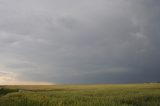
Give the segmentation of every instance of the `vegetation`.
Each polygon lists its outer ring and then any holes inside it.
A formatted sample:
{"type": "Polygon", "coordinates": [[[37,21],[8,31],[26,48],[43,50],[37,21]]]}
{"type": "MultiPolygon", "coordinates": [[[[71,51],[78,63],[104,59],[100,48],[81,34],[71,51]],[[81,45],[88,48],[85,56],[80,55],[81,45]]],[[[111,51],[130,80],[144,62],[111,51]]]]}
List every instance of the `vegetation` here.
{"type": "Polygon", "coordinates": [[[149,84],[132,84],[120,85],[122,84],[116,85],[63,85],[33,86],[3,86],[3,91],[0,90],[0,94],[4,94],[0,96],[0,106],[160,106],[160,84],[156,83],[150,83],[152,84],[147,83],[149,84]],[[12,92],[3,93],[1,92],[5,92],[8,90],[13,91],[15,92],[10,93],[12,92]]]}
{"type": "Polygon", "coordinates": [[[16,92],[18,92],[18,89],[8,89],[0,88],[0,96],[5,95],[9,93],[16,92]]]}

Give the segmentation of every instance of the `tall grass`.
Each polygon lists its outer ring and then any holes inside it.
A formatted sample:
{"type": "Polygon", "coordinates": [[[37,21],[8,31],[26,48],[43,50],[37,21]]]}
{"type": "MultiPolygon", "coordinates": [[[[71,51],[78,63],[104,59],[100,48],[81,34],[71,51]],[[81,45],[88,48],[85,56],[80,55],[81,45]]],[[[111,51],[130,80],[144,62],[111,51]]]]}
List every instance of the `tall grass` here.
{"type": "Polygon", "coordinates": [[[5,95],[9,93],[16,92],[18,92],[18,89],[8,89],[0,88],[0,96],[5,95]]]}
{"type": "Polygon", "coordinates": [[[24,91],[20,92],[18,92],[10,93],[0,97],[0,106],[160,106],[160,84],[129,84],[127,85],[64,85],[44,86],[8,86],[5,88],[16,89],[24,89],[24,91]]]}

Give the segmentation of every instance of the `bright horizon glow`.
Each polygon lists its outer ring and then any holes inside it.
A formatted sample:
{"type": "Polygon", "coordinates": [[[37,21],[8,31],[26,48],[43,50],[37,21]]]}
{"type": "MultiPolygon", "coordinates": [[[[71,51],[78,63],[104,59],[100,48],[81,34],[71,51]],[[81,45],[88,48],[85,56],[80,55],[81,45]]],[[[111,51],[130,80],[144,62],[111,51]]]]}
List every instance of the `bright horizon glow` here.
{"type": "Polygon", "coordinates": [[[6,72],[1,71],[0,74],[0,85],[53,85],[53,83],[47,82],[32,81],[27,81],[18,79],[18,77],[19,75],[14,73],[6,72]]]}

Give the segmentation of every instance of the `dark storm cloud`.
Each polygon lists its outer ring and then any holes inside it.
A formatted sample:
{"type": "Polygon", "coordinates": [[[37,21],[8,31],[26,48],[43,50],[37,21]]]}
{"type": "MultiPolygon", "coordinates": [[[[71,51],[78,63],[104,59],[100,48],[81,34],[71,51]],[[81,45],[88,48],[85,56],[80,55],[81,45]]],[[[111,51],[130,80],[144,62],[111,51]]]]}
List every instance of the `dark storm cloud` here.
{"type": "Polygon", "coordinates": [[[160,69],[159,63],[160,53],[160,45],[159,47],[160,33],[159,29],[160,27],[160,11],[160,2],[157,0],[133,0],[135,1],[127,0],[89,0],[85,1],[71,0],[67,1],[63,0],[45,0],[47,1],[39,0],[28,0],[19,1],[21,0],[7,1],[1,0],[0,9],[1,16],[0,25],[0,56],[1,70],[8,72],[17,73],[19,74],[19,79],[37,81],[44,81],[60,83],[117,83],[140,82],[159,81],[160,69]]]}

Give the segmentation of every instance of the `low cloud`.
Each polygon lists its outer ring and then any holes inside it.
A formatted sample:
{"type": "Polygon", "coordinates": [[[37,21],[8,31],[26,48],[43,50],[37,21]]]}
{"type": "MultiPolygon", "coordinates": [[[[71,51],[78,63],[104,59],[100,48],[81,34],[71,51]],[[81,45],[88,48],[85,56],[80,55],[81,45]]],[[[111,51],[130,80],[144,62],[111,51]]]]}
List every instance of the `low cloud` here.
{"type": "Polygon", "coordinates": [[[156,0],[113,0],[87,0],[83,1],[73,0],[62,1],[56,0],[25,0],[21,1],[17,0],[1,0],[0,9],[1,14],[0,27],[0,69],[10,73],[16,73],[17,77],[9,74],[2,79],[2,81],[9,79],[8,84],[12,80],[16,82],[23,81],[44,82],[67,83],[105,83],[150,82],[159,81],[160,69],[159,61],[160,55],[160,42],[159,44],[160,34],[159,30],[160,26],[160,2],[156,0]]]}

